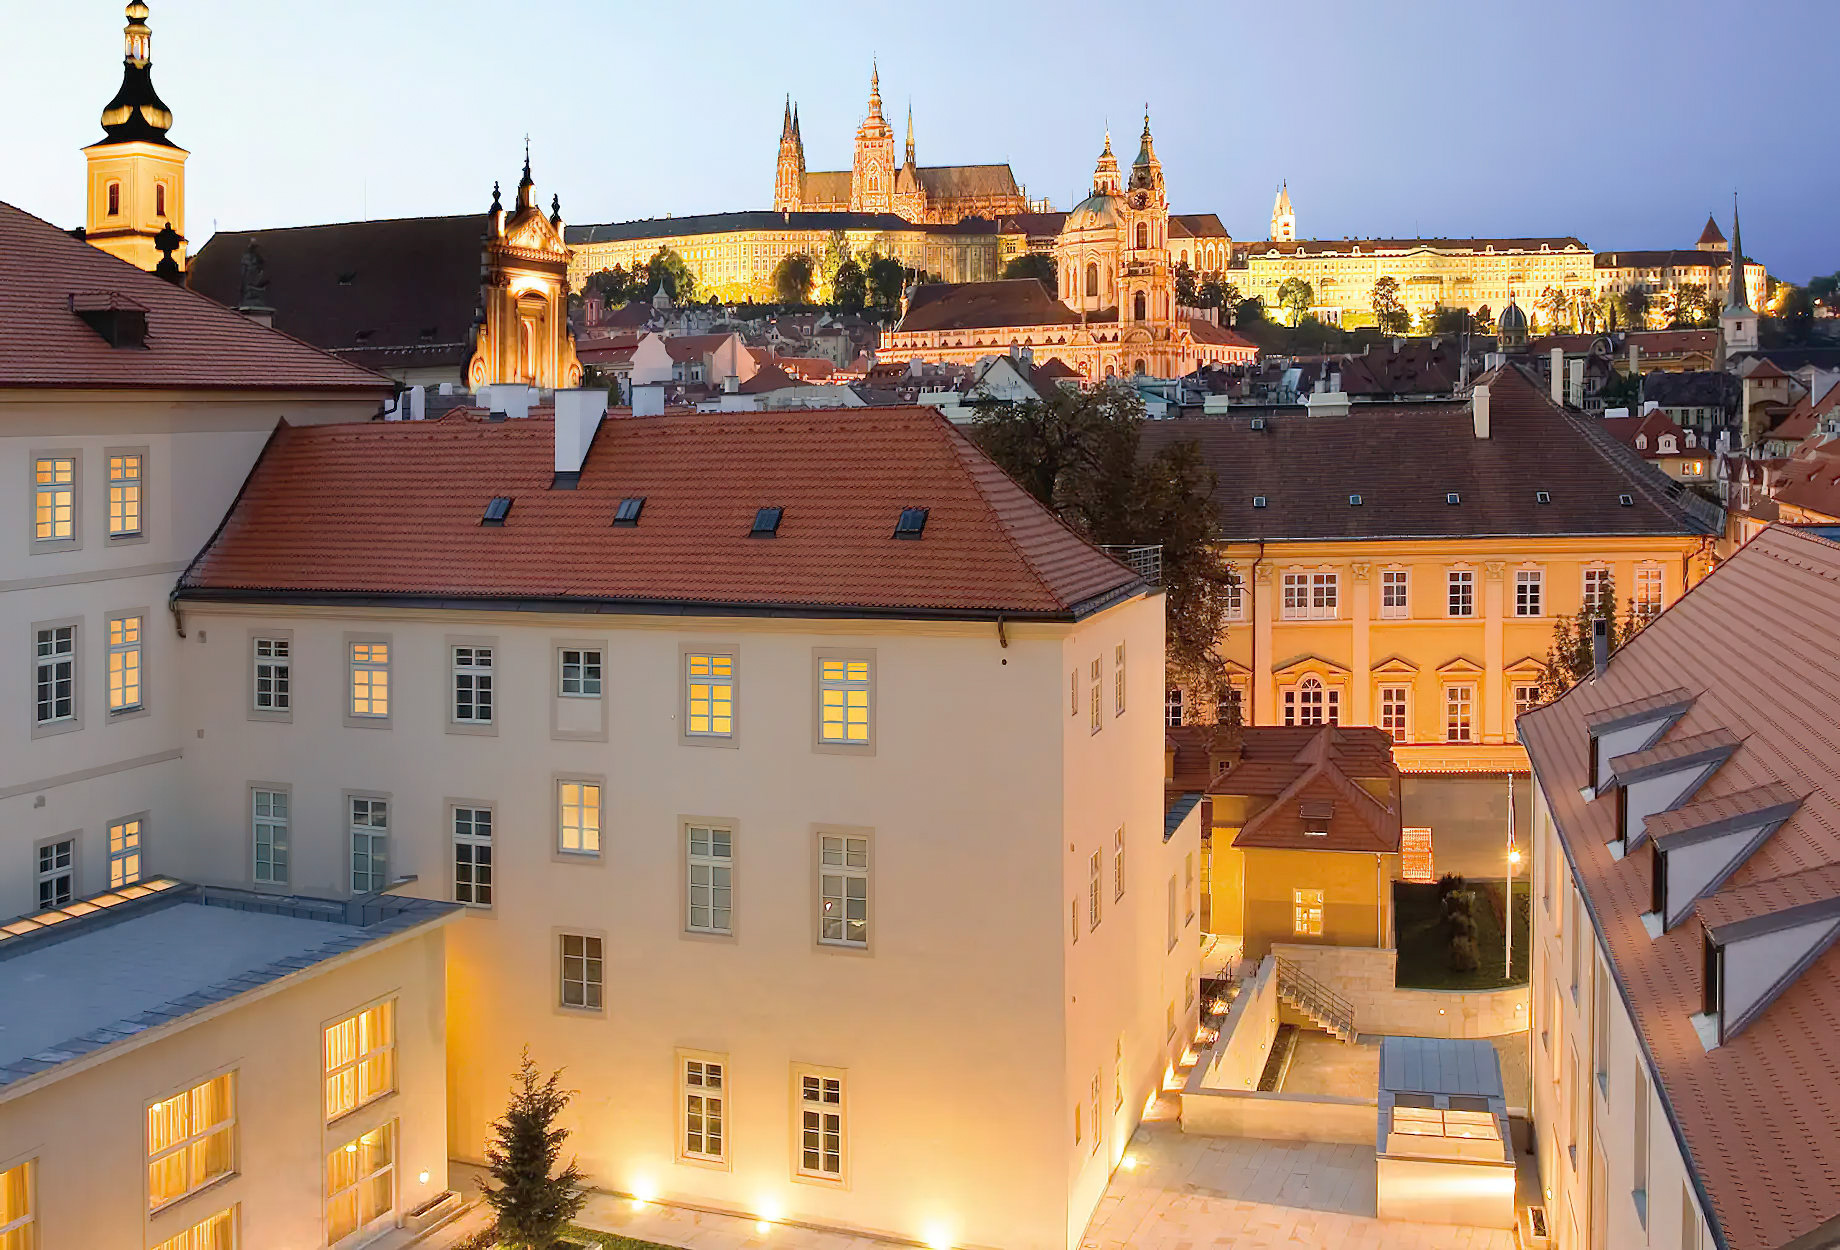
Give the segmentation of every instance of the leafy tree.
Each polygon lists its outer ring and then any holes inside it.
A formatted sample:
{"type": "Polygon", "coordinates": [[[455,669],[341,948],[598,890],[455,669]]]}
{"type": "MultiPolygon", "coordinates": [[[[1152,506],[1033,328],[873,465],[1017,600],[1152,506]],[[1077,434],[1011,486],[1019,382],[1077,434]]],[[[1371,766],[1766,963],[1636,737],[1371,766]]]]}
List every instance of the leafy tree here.
{"type": "Polygon", "coordinates": [[[877,308],[891,310],[898,308],[901,298],[906,272],[897,259],[885,256],[874,256],[868,263],[865,270],[866,283],[870,301],[877,308]]]}
{"type": "Polygon", "coordinates": [[[1238,301],[1234,308],[1233,323],[1234,327],[1245,327],[1263,325],[1269,321],[1267,307],[1262,296],[1254,295],[1238,301]]]}
{"type": "Polygon", "coordinates": [[[560,1087],[560,1071],[542,1077],[525,1049],[505,1114],[491,1125],[493,1137],[486,1147],[486,1160],[493,1181],[481,1181],[482,1196],[496,1213],[498,1244],[513,1250],[548,1250],[585,1204],[584,1176],[573,1158],[559,1172],[555,1171],[568,1132],[554,1123],[574,1094],[560,1087]]]}
{"type": "Polygon", "coordinates": [[[1714,301],[1706,285],[1694,283],[1680,285],[1672,294],[1671,325],[1690,328],[1710,326],[1716,324],[1717,312],[1714,301]]]}
{"type": "Polygon", "coordinates": [[[1175,277],[1175,293],[1178,306],[1189,307],[1200,307],[1200,285],[1195,271],[1185,262],[1179,262],[1176,268],[1175,277]]]}
{"type": "Polygon", "coordinates": [[[1470,324],[1468,315],[1463,308],[1452,308],[1439,304],[1422,312],[1420,316],[1420,333],[1426,335],[1442,334],[1447,335],[1461,333],[1470,324]]]}
{"type": "Polygon", "coordinates": [[[1030,252],[1011,258],[1006,264],[1001,274],[1002,278],[1008,280],[1027,278],[1036,278],[1051,294],[1056,291],[1058,278],[1054,258],[1048,253],[1030,252]]]}
{"type": "Polygon", "coordinates": [[[1476,333],[1484,335],[1493,334],[1495,329],[1495,318],[1493,312],[1488,304],[1483,304],[1472,313],[1472,327],[1476,333]]]}
{"type": "Polygon", "coordinates": [[[1808,287],[1785,284],[1776,306],[1776,315],[1781,321],[1785,336],[1791,343],[1802,344],[1808,342],[1813,332],[1814,301],[1808,287]]]}
{"type": "Polygon", "coordinates": [[[1617,321],[1627,330],[1640,330],[1646,328],[1651,302],[1650,294],[1644,287],[1635,286],[1612,294],[1612,310],[1617,321]]]}
{"type": "Polygon", "coordinates": [[[662,287],[674,302],[680,304],[692,301],[696,294],[696,277],[681,255],[671,248],[661,246],[646,264],[644,285],[641,289],[629,292],[628,299],[649,299],[662,287]]]}
{"type": "Polygon", "coordinates": [[[600,294],[610,307],[617,307],[626,303],[633,298],[635,289],[644,285],[638,271],[628,274],[623,267],[617,265],[612,268],[598,271],[588,276],[583,283],[583,291],[587,294],[600,294]]]}
{"type": "Polygon", "coordinates": [[[1239,306],[1242,301],[1241,293],[1235,284],[1225,281],[1217,274],[1211,274],[1201,282],[1198,294],[1198,307],[1219,309],[1221,323],[1226,326],[1234,324],[1239,306]]]}
{"type": "Polygon", "coordinates": [[[827,291],[834,287],[836,276],[842,265],[852,259],[852,253],[843,229],[834,229],[828,237],[824,251],[818,262],[818,271],[822,286],[827,291]]]}
{"type": "Polygon", "coordinates": [[[1536,309],[1545,315],[1547,332],[1556,332],[1570,326],[1570,296],[1562,287],[1548,286],[1542,290],[1536,301],[1536,309]]]}
{"type": "Polygon", "coordinates": [[[1382,333],[1395,335],[1407,333],[1410,323],[1409,314],[1399,294],[1399,285],[1396,279],[1390,276],[1383,276],[1372,287],[1370,298],[1376,325],[1382,333]]]}
{"type": "Polygon", "coordinates": [[[781,303],[796,305],[809,303],[814,276],[812,260],[806,254],[794,252],[782,258],[772,271],[771,282],[776,296],[781,303]]]}
{"type": "Polygon", "coordinates": [[[1579,300],[1579,317],[1583,331],[1594,333],[1600,324],[1608,318],[1608,296],[1588,295],[1579,300]]]}
{"type": "Polygon", "coordinates": [[[1314,292],[1310,283],[1300,278],[1292,277],[1285,280],[1280,286],[1277,292],[1277,298],[1280,306],[1290,314],[1290,322],[1294,325],[1306,315],[1315,301],[1314,292]]]}
{"type": "Polygon", "coordinates": [[[981,406],[973,433],[982,448],[1036,498],[1097,544],[1162,545],[1162,571],[1168,627],[1166,658],[1171,675],[1188,689],[1217,693],[1225,669],[1218,653],[1233,576],[1215,545],[1216,513],[1212,500],[1215,479],[1193,441],[1177,442],[1149,457],[1140,455],[1140,436],[1145,417],[1141,400],[1127,388],[1109,387],[1090,392],[1059,392],[1038,403],[981,406]]]}
{"type": "Polygon", "coordinates": [[[1603,401],[1605,408],[1628,408],[1632,414],[1640,408],[1641,396],[1641,373],[1623,374],[1612,370],[1611,375],[1599,390],[1598,395],[1603,401]]]}
{"type": "Polygon", "coordinates": [[[1834,274],[1811,277],[1805,288],[1812,300],[1819,302],[1827,301],[1831,302],[1840,291],[1840,271],[1834,274]]]}
{"type": "Polygon", "coordinates": [[[867,300],[866,277],[862,267],[853,259],[844,262],[836,272],[832,285],[832,304],[841,311],[852,313],[862,312],[867,300]]]}

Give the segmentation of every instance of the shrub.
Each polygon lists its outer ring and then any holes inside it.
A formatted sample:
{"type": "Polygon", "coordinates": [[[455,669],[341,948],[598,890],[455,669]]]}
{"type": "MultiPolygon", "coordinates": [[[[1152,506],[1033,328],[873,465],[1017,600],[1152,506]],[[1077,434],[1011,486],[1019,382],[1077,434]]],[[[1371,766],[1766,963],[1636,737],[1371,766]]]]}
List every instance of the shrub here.
{"type": "Polygon", "coordinates": [[[1448,955],[1449,965],[1452,971],[1467,973],[1476,971],[1480,964],[1480,953],[1475,939],[1472,934],[1455,935],[1451,940],[1448,955]]]}
{"type": "Polygon", "coordinates": [[[1465,886],[1465,879],[1460,875],[1447,873],[1440,877],[1437,883],[1437,890],[1440,901],[1446,901],[1452,892],[1462,890],[1465,886]]]}

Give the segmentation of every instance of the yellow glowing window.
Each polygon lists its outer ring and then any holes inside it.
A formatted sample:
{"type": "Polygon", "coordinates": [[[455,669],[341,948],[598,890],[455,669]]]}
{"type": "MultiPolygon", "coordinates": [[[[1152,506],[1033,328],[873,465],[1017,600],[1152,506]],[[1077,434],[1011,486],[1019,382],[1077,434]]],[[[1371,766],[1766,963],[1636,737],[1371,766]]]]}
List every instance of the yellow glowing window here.
{"type": "Polygon", "coordinates": [[[559,785],[559,832],[558,849],[564,852],[598,855],[601,829],[601,787],[596,784],[566,781],[559,785]]]}
{"type": "Polygon", "coordinates": [[[389,643],[353,643],[350,647],[351,686],[350,691],[351,715],[361,717],[387,718],[389,711],[389,643]]]}
{"type": "Polygon", "coordinates": [[[687,658],[688,704],[688,734],[696,736],[728,737],[733,734],[734,679],[734,659],[732,655],[716,653],[691,653],[687,658]]]}
{"type": "Polygon", "coordinates": [[[1293,934],[1307,936],[1319,936],[1323,935],[1324,893],[1323,889],[1293,889],[1293,934]]]}
{"type": "Polygon", "coordinates": [[[138,616],[111,618],[108,623],[108,695],[110,712],[136,710],[142,705],[142,619],[138,616]]]}
{"type": "Polygon", "coordinates": [[[149,1209],[157,1209],[233,1172],[235,1119],[233,1074],[226,1074],[204,1082],[183,1093],[148,1107],[149,1209]]]}
{"type": "Polygon", "coordinates": [[[0,1174],[0,1250],[32,1250],[36,1245],[35,1219],[32,1204],[32,1162],[26,1161],[0,1174]]]}
{"type": "Polygon", "coordinates": [[[820,661],[821,741],[831,743],[867,744],[869,740],[870,665],[867,660],[826,659],[820,661]]]}
{"type": "Polygon", "coordinates": [[[54,541],[69,540],[75,538],[75,459],[68,457],[37,458],[34,465],[34,539],[40,541],[54,541]]]}
{"type": "Polygon", "coordinates": [[[326,1118],[329,1122],[394,1091],[395,1078],[394,999],[363,1010],[324,1029],[326,1118]]]}
{"type": "Polygon", "coordinates": [[[335,1244],[385,1219],[394,1209],[393,1121],[346,1143],[327,1155],[325,1191],[327,1243],[335,1244]]]}
{"type": "Polygon", "coordinates": [[[110,889],[118,889],[139,881],[141,874],[141,842],[142,826],[140,818],[130,818],[108,825],[108,851],[109,883],[110,889]]]}
{"type": "MultiPolygon", "coordinates": [[[[177,1235],[158,1244],[153,1250],[235,1250],[235,1210],[231,1208],[219,1212],[203,1220],[177,1235]]],[[[6,1244],[0,1240],[0,1248],[6,1244]]]]}
{"type": "Polygon", "coordinates": [[[141,532],[142,490],[142,457],[138,455],[117,455],[109,457],[109,532],[112,537],[137,535],[141,532]]]}

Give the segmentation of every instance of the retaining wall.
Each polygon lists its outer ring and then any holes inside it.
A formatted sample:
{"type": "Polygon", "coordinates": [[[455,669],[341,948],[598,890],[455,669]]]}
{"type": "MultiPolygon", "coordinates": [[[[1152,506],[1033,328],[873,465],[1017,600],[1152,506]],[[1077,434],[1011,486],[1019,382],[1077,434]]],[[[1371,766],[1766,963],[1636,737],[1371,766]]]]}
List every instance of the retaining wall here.
{"type": "Polygon", "coordinates": [[[1274,943],[1271,954],[1292,961],[1302,972],[1352,1002],[1358,1033],[1450,1038],[1483,1038],[1524,1031],[1530,1023],[1530,988],[1524,985],[1494,990],[1451,990],[1400,989],[1395,985],[1397,950],[1387,948],[1345,947],[1274,943]]]}

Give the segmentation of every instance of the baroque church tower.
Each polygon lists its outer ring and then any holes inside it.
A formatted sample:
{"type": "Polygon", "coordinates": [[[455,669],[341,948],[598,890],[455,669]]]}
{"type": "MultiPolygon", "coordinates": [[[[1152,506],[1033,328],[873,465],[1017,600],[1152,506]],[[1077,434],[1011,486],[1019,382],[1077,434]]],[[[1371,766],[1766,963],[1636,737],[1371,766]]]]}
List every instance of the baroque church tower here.
{"type": "Polygon", "coordinates": [[[163,255],[156,241],[168,224],[179,236],[175,259],[183,267],[185,161],[189,154],[166,137],[174,118],[151,84],[149,6],[137,0],[126,5],[122,85],[100,115],[105,137],[84,149],[87,162],[86,238],[94,245],[147,271],[155,270],[163,255]]]}
{"type": "Polygon", "coordinates": [[[850,210],[857,212],[888,213],[893,211],[893,196],[896,167],[893,131],[883,116],[879,84],[879,67],[873,67],[869,112],[857,132],[852,177],[850,210]]]}
{"type": "Polygon", "coordinates": [[[1286,180],[1277,192],[1271,219],[1270,236],[1271,241],[1282,242],[1293,242],[1296,238],[1296,218],[1288,192],[1288,184],[1286,180]]]}
{"type": "Polygon", "coordinates": [[[569,251],[565,244],[559,197],[553,197],[549,215],[537,206],[527,141],[524,165],[513,211],[505,213],[496,182],[487,218],[484,245],[480,316],[474,331],[473,353],[466,367],[466,383],[471,390],[502,383],[520,383],[546,390],[579,387],[582,373],[567,315],[569,251]]]}
{"type": "Polygon", "coordinates": [[[803,189],[806,170],[804,153],[797,114],[788,95],[779,146],[773,209],[781,212],[800,211],[803,205],[803,189]]]}
{"type": "Polygon", "coordinates": [[[1147,112],[1139,148],[1127,183],[1120,218],[1121,250],[1119,301],[1121,363],[1128,363],[1132,371],[1161,377],[1174,376],[1176,311],[1174,271],[1168,249],[1169,211],[1163,169],[1155,153],[1147,112]]]}

